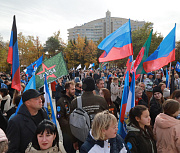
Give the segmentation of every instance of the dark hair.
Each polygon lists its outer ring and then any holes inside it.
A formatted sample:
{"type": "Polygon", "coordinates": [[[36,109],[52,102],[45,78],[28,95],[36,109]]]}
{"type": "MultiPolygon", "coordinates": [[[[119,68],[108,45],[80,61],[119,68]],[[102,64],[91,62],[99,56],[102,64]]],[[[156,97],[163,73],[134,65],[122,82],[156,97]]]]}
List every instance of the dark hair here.
{"type": "Polygon", "coordinates": [[[180,89],[176,90],[171,94],[171,99],[176,99],[174,98],[178,99],[180,96],[180,89]]]}
{"type": "Polygon", "coordinates": [[[180,107],[180,103],[178,101],[171,99],[166,100],[163,104],[163,110],[164,114],[166,114],[173,117],[172,115],[179,110],[180,107]]]}
{"type": "Polygon", "coordinates": [[[96,84],[99,84],[101,80],[102,81],[104,80],[102,79],[97,79],[96,82],[96,84]]]}
{"type": "Polygon", "coordinates": [[[65,89],[69,89],[70,87],[70,85],[75,85],[74,81],[69,81],[65,83],[65,89]]]}
{"type": "Polygon", "coordinates": [[[4,96],[8,95],[8,89],[4,88],[0,88],[0,92],[2,93],[2,97],[6,97],[4,96]]]}
{"type": "Polygon", "coordinates": [[[108,105],[112,105],[111,96],[111,94],[109,90],[105,88],[101,88],[102,92],[103,92],[104,96],[105,99],[108,104],[108,105]]]}
{"type": "Polygon", "coordinates": [[[14,97],[13,100],[13,104],[16,106],[18,106],[22,96],[20,95],[18,95],[14,97]]]}
{"type": "Polygon", "coordinates": [[[41,122],[40,122],[38,126],[37,127],[34,137],[32,141],[32,145],[35,149],[40,150],[41,150],[39,145],[38,142],[37,135],[39,134],[43,134],[45,130],[49,133],[47,134],[56,134],[56,137],[54,141],[53,142],[52,146],[53,148],[56,144],[58,148],[58,152],[60,150],[59,147],[59,136],[58,131],[56,126],[52,121],[45,119],[41,122]]]}
{"type": "Polygon", "coordinates": [[[149,126],[145,125],[145,128],[145,129],[144,129],[142,129],[139,125],[138,120],[137,122],[136,117],[141,118],[141,116],[143,112],[144,111],[149,109],[145,106],[143,105],[138,105],[132,108],[131,109],[129,113],[129,116],[130,124],[135,126],[136,128],[140,129],[141,135],[143,132],[147,135],[146,136],[152,139],[154,139],[154,138],[151,126],[149,126]],[[148,134],[147,131],[145,130],[146,128],[148,130],[148,134]]]}

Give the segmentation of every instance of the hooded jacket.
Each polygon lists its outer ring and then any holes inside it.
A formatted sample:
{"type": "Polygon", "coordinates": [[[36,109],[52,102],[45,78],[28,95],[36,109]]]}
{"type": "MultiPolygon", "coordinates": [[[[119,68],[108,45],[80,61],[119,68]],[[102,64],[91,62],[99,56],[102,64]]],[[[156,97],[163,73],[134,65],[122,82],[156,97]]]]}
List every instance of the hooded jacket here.
{"type": "MultiPolygon", "coordinates": [[[[139,131],[141,130],[135,127],[136,126],[128,125],[127,127],[128,133],[125,138],[125,141],[131,152],[132,153],[157,153],[156,144],[155,145],[155,140],[153,140],[148,136],[144,134],[146,133],[139,131]]],[[[148,131],[147,132],[148,134],[148,131]]]]}
{"type": "MultiPolygon", "coordinates": [[[[11,119],[9,120],[7,130],[7,137],[10,142],[9,143],[8,153],[21,153],[25,152],[25,150],[30,142],[31,142],[34,135],[37,127],[32,117],[25,104],[22,104],[18,112],[18,114],[11,119]]],[[[41,113],[43,119],[48,119],[48,118],[47,114],[44,109],[40,109],[38,113],[41,113]]]]}
{"type": "Polygon", "coordinates": [[[87,138],[87,139],[81,147],[80,149],[80,153],[100,153],[104,152],[108,153],[106,152],[113,153],[130,153],[129,149],[128,148],[124,142],[124,140],[117,134],[115,138],[111,138],[111,139],[105,141],[99,140],[94,140],[93,136],[91,134],[91,132],[90,132],[87,138]]]}
{"type": "Polygon", "coordinates": [[[157,141],[157,147],[158,153],[180,153],[180,120],[175,119],[175,118],[170,116],[163,113],[160,113],[156,118],[153,131],[156,137],[157,141]]]}

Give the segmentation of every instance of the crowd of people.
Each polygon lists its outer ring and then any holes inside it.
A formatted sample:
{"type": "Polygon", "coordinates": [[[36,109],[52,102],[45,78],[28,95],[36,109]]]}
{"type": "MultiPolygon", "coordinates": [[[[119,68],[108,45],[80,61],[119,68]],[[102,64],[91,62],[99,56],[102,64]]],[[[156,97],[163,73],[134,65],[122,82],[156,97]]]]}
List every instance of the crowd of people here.
{"type": "MultiPolygon", "coordinates": [[[[56,108],[56,116],[62,132],[62,142],[59,138],[57,127],[53,122],[49,120],[46,110],[43,106],[44,102],[44,94],[43,89],[36,90],[30,89],[23,92],[29,80],[23,72],[21,74],[21,92],[11,88],[11,76],[5,73],[0,73],[0,152],[17,153],[21,153],[26,152],[30,153],[47,152],[76,153],[77,149],[81,153],[94,153],[98,152],[121,153],[166,153],[180,153],[180,134],[179,130],[180,126],[180,79],[178,73],[169,74],[170,81],[166,80],[166,75],[160,70],[142,75],[136,80],[135,95],[135,107],[131,108],[129,115],[129,122],[127,125],[127,131],[125,139],[117,134],[123,92],[125,75],[126,69],[113,68],[106,70],[82,70],[78,71],[70,70],[68,76],[63,76],[51,83],[52,98],[54,99],[56,108]],[[74,135],[70,126],[70,116],[79,106],[77,97],[81,97],[82,110],[88,114],[90,121],[89,133],[85,141],[81,140],[74,135]],[[14,115],[21,99],[23,103],[16,115],[14,115]]],[[[129,79],[131,84],[131,74],[129,79]]]]}

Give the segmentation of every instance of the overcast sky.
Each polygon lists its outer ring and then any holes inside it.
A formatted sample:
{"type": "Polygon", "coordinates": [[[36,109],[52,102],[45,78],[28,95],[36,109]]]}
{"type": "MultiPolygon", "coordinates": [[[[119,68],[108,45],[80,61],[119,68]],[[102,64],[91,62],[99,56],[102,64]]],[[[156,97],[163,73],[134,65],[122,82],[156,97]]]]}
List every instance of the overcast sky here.
{"type": "Polygon", "coordinates": [[[9,41],[12,25],[13,19],[13,15],[16,15],[16,21],[18,33],[21,32],[26,36],[30,35],[33,36],[39,36],[41,42],[44,44],[48,37],[52,36],[54,32],[60,30],[62,39],[67,43],[67,38],[68,34],[67,29],[72,28],[77,25],[80,25],[99,18],[104,18],[107,10],[111,12],[111,17],[116,17],[129,18],[133,20],[146,21],[154,23],[154,30],[161,34],[165,37],[169,33],[176,22],[176,41],[180,40],[180,12],[179,5],[180,1],[176,0],[171,0],[167,2],[163,0],[153,0],[149,1],[143,0],[82,0],[0,0],[0,34],[3,38],[3,41],[9,41]]]}

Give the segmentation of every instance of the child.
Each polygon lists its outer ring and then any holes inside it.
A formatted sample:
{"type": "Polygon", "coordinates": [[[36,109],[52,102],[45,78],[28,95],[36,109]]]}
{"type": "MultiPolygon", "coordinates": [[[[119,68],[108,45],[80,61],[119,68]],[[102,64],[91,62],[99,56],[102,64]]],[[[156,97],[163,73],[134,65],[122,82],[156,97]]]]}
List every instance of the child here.
{"type": "Polygon", "coordinates": [[[150,126],[150,122],[151,118],[150,119],[148,108],[143,105],[137,105],[130,110],[129,117],[130,122],[128,126],[127,125],[128,133],[125,138],[125,141],[130,149],[131,153],[156,153],[157,151],[155,142],[152,130],[150,126]]]}
{"type": "Polygon", "coordinates": [[[80,153],[100,153],[104,152],[109,153],[130,153],[130,152],[124,141],[121,137],[121,136],[117,134],[117,129],[118,131],[117,124],[117,120],[115,116],[107,111],[104,111],[97,114],[96,115],[93,121],[92,125],[92,129],[89,134],[87,139],[81,147],[80,149],[80,153]]]}
{"type": "Polygon", "coordinates": [[[160,113],[156,118],[153,131],[156,137],[157,141],[157,149],[159,153],[179,153],[180,151],[180,130],[180,120],[177,120],[176,118],[180,112],[180,104],[176,100],[170,99],[163,103],[163,113],[160,113]]]}

